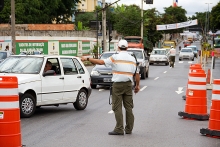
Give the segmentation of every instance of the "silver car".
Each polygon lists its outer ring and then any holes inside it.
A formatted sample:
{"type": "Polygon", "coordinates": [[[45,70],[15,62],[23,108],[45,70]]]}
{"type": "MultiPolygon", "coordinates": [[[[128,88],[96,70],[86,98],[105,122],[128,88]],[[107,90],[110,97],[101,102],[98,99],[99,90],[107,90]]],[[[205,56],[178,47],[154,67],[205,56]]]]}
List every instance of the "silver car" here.
{"type": "Polygon", "coordinates": [[[192,48],[182,48],[179,55],[179,61],[184,60],[182,59],[186,59],[194,61],[194,54],[192,48]]]}

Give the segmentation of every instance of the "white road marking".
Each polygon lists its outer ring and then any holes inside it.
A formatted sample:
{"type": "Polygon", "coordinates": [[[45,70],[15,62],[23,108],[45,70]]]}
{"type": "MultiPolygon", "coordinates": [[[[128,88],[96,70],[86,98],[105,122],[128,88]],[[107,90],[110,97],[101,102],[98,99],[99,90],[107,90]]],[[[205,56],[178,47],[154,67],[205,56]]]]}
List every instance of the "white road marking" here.
{"type": "Polygon", "coordinates": [[[99,91],[104,91],[106,89],[99,89],[99,91]]]}
{"type": "Polygon", "coordinates": [[[192,63],[192,61],[187,62],[190,63],[192,63]]]}
{"type": "Polygon", "coordinates": [[[139,90],[142,91],[146,88],[148,87],[146,86],[145,86],[139,90]]]}
{"type": "Polygon", "coordinates": [[[155,80],[159,79],[159,77],[157,77],[153,80],[155,80]]]}
{"type": "Polygon", "coordinates": [[[179,63],[183,63],[183,61],[179,61],[179,63]]]}
{"type": "Polygon", "coordinates": [[[164,73],[167,73],[167,71],[164,71],[164,73]]]}
{"type": "Polygon", "coordinates": [[[112,110],[107,113],[111,114],[115,112],[114,111],[112,110]]]}

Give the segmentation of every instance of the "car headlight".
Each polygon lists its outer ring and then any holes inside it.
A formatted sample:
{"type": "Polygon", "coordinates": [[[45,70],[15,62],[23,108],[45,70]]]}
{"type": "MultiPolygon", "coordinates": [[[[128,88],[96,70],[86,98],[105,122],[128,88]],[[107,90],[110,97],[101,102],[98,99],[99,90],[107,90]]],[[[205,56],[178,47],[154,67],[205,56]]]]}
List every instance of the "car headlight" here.
{"type": "Polygon", "coordinates": [[[100,76],[100,73],[97,71],[91,71],[91,75],[94,76],[100,76]]]}

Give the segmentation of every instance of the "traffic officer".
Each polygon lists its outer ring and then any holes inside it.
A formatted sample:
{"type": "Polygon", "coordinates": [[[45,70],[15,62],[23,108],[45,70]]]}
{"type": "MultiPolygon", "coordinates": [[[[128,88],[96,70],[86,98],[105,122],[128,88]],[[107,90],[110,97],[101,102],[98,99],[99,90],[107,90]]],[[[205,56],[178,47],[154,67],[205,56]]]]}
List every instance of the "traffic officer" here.
{"type": "Polygon", "coordinates": [[[112,131],[107,134],[112,135],[124,135],[124,130],[126,134],[131,134],[133,129],[134,121],[134,117],[132,109],[133,109],[133,97],[132,88],[133,76],[134,76],[136,83],[134,90],[135,93],[138,93],[140,89],[139,83],[140,81],[140,76],[137,69],[136,64],[137,66],[136,61],[134,57],[132,56],[127,52],[128,44],[126,40],[120,40],[118,44],[118,48],[119,52],[118,54],[114,54],[110,57],[106,59],[102,60],[82,57],[81,60],[84,61],[88,60],[89,61],[95,64],[110,66],[112,67],[112,72],[113,76],[112,79],[113,83],[112,92],[112,109],[114,112],[116,121],[116,125],[113,131],[112,131]],[[125,128],[124,128],[122,108],[122,102],[126,111],[126,123],[125,128]]]}

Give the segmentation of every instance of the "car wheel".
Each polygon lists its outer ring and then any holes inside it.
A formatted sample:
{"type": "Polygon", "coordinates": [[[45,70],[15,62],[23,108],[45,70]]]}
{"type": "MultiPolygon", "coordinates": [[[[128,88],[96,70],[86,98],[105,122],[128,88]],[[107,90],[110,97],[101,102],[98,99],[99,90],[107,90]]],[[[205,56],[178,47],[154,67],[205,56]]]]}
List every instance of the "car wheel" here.
{"type": "Polygon", "coordinates": [[[36,105],[35,98],[32,94],[28,93],[26,93],[21,97],[20,102],[20,113],[21,117],[26,118],[27,118],[31,117],[34,113],[36,109],[36,105]]]}
{"type": "Polygon", "coordinates": [[[170,63],[165,63],[166,66],[170,65],[168,64],[170,63]]]}
{"type": "Polygon", "coordinates": [[[88,102],[88,98],[87,93],[84,89],[81,89],[78,94],[77,97],[76,101],[73,103],[75,109],[78,110],[84,110],[86,107],[88,102]]]}
{"type": "Polygon", "coordinates": [[[145,67],[142,74],[141,75],[141,79],[146,79],[146,67],[145,67]]]}
{"type": "Polygon", "coordinates": [[[181,61],[181,59],[178,60],[181,61]]]}
{"type": "Polygon", "coordinates": [[[94,89],[96,89],[97,85],[91,84],[91,88],[94,89]]]}
{"type": "Polygon", "coordinates": [[[194,58],[192,58],[192,61],[194,61],[194,58]]]}

